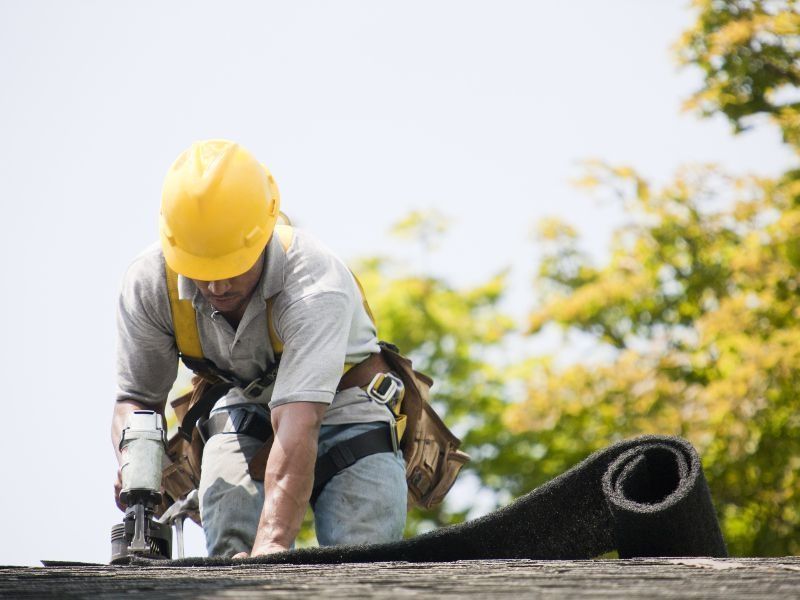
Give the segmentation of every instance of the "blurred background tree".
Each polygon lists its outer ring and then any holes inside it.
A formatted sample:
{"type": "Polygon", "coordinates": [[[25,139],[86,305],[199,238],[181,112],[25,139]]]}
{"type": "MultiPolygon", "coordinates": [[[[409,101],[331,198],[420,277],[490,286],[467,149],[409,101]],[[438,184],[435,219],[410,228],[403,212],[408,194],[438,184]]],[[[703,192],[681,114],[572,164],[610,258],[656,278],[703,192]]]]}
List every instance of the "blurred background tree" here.
{"type": "MultiPolygon", "coordinates": [[[[384,258],[367,259],[357,269],[378,318],[380,337],[394,342],[437,380],[436,401],[474,459],[468,470],[501,501],[523,493],[566,470],[592,452],[622,438],[644,433],[678,434],[689,439],[700,451],[732,555],[779,555],[800,553],[800,416],[795,392],[800,379],[800,310],[798,303],[800,169],[774,179],[729,175],[708,164],[683,168],[670,183],[655,189],[632,168],[588,163],[579,185],[622,204],[629,219],[614,232],[608,260],[597,266],[581,251],[579,235],[569,224],[551,220],[539,224],[538,241],[546,249],[534,281],[538,302],[521,328],[501,310],[507,272],[502,270],[478,286],[459,290],[442,278],[409,272],[408,268],[384,258]],[[534,338],[557,329],[590,338],[596,359],[577,364],[558,353],[508,362],[506,350],[519,336],[534,338]]],[[[784,141],[800,151],[800,18],[795,1],[697,0],[692,5],[698,19],[675,46],[680,62],[703,71],[705,84],[686,103],[705,116],[724,114],[738,133],[771,119],[781,129],[784,141]]],[[[395,231],[432,250],[448,224],[441,214],[412,213],[395,231]]],[[[458,512],[445,507],[411,514],[408,533],[464,519],[473,504],[458,512]]]]}
{"type": "Polygon", "coordinates": [[[797,93],[800,82],[800,63],[797,58],[800,47],[800,17],[797,0],[693,0],[692,5],[698,17],[694,25],[683,34],[676,47],[679,59],[683,64],[701,68],[706,83],[686,102],[685,108],[699,111],[705,116],[721,114],[728,118],[738,133],[746,128],[748,119],[759,114],[768,115],[780,128],[786,142],[800,149],[800,98],[797,93]]]}

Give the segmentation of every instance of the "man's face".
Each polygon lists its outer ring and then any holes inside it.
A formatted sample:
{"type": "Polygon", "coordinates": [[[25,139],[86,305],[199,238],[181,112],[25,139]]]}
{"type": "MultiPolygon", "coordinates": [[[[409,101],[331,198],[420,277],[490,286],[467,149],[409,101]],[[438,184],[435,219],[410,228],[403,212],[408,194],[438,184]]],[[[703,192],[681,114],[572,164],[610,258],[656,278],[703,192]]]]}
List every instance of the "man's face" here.
{"type": "Polygon", "coordinates": [[[251,295],[257,286],[263,270],[263,252],[248,271],[232,278],[214,281],[192,280],[196,285],[205,299],[210,302],[214,309],[223,313],[234,313],[244,309],[251,295]]]}

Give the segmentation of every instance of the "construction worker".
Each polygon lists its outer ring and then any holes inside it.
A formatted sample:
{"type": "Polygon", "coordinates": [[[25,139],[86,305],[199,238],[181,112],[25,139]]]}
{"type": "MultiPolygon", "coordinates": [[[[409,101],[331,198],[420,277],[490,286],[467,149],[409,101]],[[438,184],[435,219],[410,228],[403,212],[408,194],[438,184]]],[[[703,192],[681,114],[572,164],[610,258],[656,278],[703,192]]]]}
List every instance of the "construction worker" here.
{"type": "MultiPolygon", "coordinates": [[[[212,375],[224,374],[233,382],[199,422],[198,430],[205,441],[199,489],[200,510],[209,556],[252,557],[292,548],[312,494],[316,534],[321,545],[385,542],[400,539],[405,524],[407,493],[404,461],[392,437],[394,418],[383,402],[376,402],[361,385],[338,389],[347,365],[357,365],[379,351],[374,323],[354,277],[342,261],[307,232],[278,225],[279,195],[271,174],[242,146],[223,140],[200,141],[178,157],[166,176],[162,194],[159,242],[135,258],[124,277],[118,305],[117,393],[112,423],[112,441],[119,457],[120,434],[129,413],[143,408],[163,413],[167,396],[176,377],[179,356],[187,358],[176,337],[176,307],[189,305],[204,366],[212,365],[212,375]],[[250,476],[248,465],[272,426],[274,437],[262,483],[250,476]],[[321,491],[315,488],[315,464],[336,464],[321,491]],[[271,326],[283,346],[278,358],[268,333],[271,326]],[[370,448],[353,447],[365,439],[373,440],[370,448]],[[172,293],[168,280],[176,272],[172,293]]],[[[114,491],[119,506],[119,471],[114,491]]]]}

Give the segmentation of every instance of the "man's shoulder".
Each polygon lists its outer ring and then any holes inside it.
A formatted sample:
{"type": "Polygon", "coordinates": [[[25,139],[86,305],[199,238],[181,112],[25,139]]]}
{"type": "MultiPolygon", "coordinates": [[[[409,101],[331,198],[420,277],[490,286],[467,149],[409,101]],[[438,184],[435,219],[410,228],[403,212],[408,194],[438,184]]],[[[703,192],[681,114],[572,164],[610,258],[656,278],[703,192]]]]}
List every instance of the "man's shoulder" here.
{"type": "Polygon", "coordinates": [[[122,295],[133,295],[138,296],[140,301],[150,305],[159,305],[167,301],[166,291],[165,260],[159,243],[156,242],[146,248],[134,258],[128,267],[123,278],[122,295]]]}
{"type": "Polygon", "coordinates": [[[155,242],[144,249],[131,261],[125,273],[124,277],[126,281],[138,281],[142,282],[151,281],[155,281],[164,279],[165,267],[165,260],[159,243],[155,242]]]}
{"type": "Polygon", "coordinates": [[[295,287],[298,283],[303,290],[293,290],[297,293],[307,294],[316,291],[346,291],[349,287],[349,269],[338,255],[314,235],[306,230],[294,228],[293,238],[287,252],[287,271],[289,288],[295,287]],[[297,284],[292,287],[291,283],[297,284]]]}

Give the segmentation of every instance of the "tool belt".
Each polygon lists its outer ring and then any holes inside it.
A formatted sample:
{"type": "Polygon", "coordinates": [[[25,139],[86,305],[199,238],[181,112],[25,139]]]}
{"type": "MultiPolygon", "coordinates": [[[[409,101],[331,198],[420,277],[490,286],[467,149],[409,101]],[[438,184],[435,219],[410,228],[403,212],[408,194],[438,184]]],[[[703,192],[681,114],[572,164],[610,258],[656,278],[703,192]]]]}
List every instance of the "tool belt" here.
{"type": "MultiPolygon", "coordinates": [[[[354,387],[365,389],[381,374],[391,373],[401,380],[405,390],[401,403],[391,409],[396,423],[388,432],[383,428],[373,430],[337,444],[317,460],[314,487],[311,499],[313,505],[329,479],[359,459],[374,453],[401,450],[405,461],[408,490],[407,507],[430,508],[440,503],[451,488],[460,470],[469,460],[469,456],[458,450],[461,442],[447,427],[429,404],[431,378],[414,370],[409,359],[401,355],[393,345],[381,341],[381,351],[353,367],[344,374],[337,387],[337,391],[354,387]]],[[[173,435],[168,442],[167,454],[171,463],[163,470],[163,483],[166,493],[164,509],[199,486],[204,440],[224,429],[230,416],[224,413],[207,418],[210,407],[232,387],[230,382],[222,382],[213,374],[199,372],[192,380],[193,388],[191,392],[172,401],[172,406],[181,424],[178,434],[173,435]],[[202,418],[196,417],[201,406],[202,418]],[[189,423],[200,423],[197,429],[189,423]]],[[[273,439],[271,425],[255,417],[245,417],[233,424],[237,433],[253,436],[262,440],[262,446],[249,463],[249,473],[254,480],[262,481],[273,439]]],[[[199,523],[199,514],[190,516],[199,523]]]]}
{"type": "MultiPolygon", "coordinates": [[[[327,483],[336,475],[360,459],[373,454],[398,451],[398,444],[395,427],[383,426],[342,441],[332,447],[316,460],[313,488],[310,501],[313,506],[327,483]]],[[[270,419],[260,412],[235,407],[227,411],[213,415],[197,423],[197,431],[205,444],[211,436],[221,433],[231,432],[256,438],[264,444],[272,441],[273,432],[270,419]]],[[[263,471],[250,476],[258,480],[263,480],[263,471]]]]}

